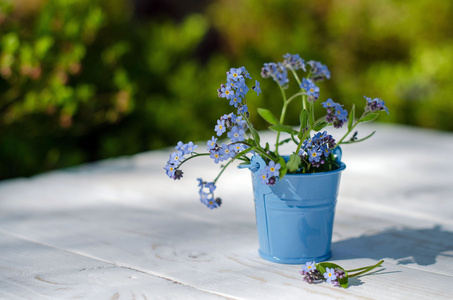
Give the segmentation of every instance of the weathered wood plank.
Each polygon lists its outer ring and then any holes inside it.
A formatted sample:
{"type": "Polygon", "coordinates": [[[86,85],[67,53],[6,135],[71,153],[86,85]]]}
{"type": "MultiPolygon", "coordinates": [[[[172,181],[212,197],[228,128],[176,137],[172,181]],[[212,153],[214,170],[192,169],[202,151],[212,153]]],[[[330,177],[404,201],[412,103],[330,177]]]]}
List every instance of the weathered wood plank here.
{"type": "Polygon", "coordinates": [[[156,276],[112,263],[102,261],[44,245],[12,236],[0,233],[0,247],[1,251],[0,264],[0,295],[2,299],[65,299],[76,298],[83,299],[175,299],[183,295],[185,299],[224,299],[228,298],[206,291],[202,291],[167,278],[156,276]]]}
{"type": "MultiPolygon", "coordinates": [[[[345,291],[326,284],[313,286],[302,282],[298,266],[273,264],[258,257],[253,203],[249,171],[232,169],[220,180],[217,192],[225,201],[221,209],[210,211],[198,203],[196,177],[213,179],[218,172],[208,158],[186,166],[184,179],[174,182],[165,177],[162,168],[168,158],[169,151],[156,151],[131,157],[105,161],[72,169],[53,172],[27,179],[19,179],[0,182],[0,236],[7,245],[17,244],[17,253],[10,253],[7,260],[0,255],[0,296],[33,298],[34,293],[41,293],[46,283],[34,278],[25,279],[18,269],[32,264],[35,276],[46,269],[44,280],[57,283],[66,278],[80,278],[72,291],[83,292],[93,288],[90,278],[106,277],[101,296],[139,298],[137,291],[146,291],[149,286],[161,296],[208,298],[221,296],[250,299],[301,298],[323,299],[332,298],[345,299],[448,298],[453,272],[453,206],[450,201],[453,190],[451,172],[453,165],[447,158],[453,147],[453,135],[384,125],[378,129],[378,135],[368,142],[344,148],[344,157],[348,166],[343,176],[334,229],[333,260],[347,268],[373,264],[384,257],[386,269],[379,274],[362,277],[345,291]],[[55,271],[45,263],[53,261],[39,249],[28,261],[21,252],[31,247],[43,248],[56,255],[58,264],[64,269],[55,271]],[[106,266],[83,280],[76,271],[86,264],[85,259],[96,266],[106,266]],[[420,146],[421,141],[431,145],[441,143],[446,151],[426,158],[426,146],[420,146]],[[17,263],[16,271],[10,279],[1,267],[17,263]],[[124,278],[131,274],[140,274],[134,284],[124,278]],[[116,296],[117,286],[108,286],[108,282],[121,283],[121,293],[116,296]],[[167,292],[173,281],[180,283],[174,293],[167,292]]],[[[57,298],[74,294],[45,289],[47,296],[57,298]]]]}
{"type": "MultiPolygon", "coordinates": [[[[69,213],[61,216],[56,215],[25,218],[5,229],[21,235],[28,235],[40,241],[79,255],[102,260],[118,265],[178,281],[201,290],[208,290],[237,297],[254,298],[264,291],[271,298],[287,292],[298,296],[319,293],[320,296],[335,297],[343,294],[327,285],[312,287],[302,282],[298,272],[300,266],[278,265],[266,262],[258,257],[256,251],[257,246],[253,221],[221,226],[213,217],[190,219],[181,214],[175,213],[171,215],[123,207],[105,207],[99,210],[89,210],[69,213]],[[64,237],[57,232],[45,229],[60,226],[65,233],[64,237]]],[[[347,295],[365,295],[370,281],[386,282],[391,276],[392,281],[398,281],[402,273],[409,277],[413,276],[411,289],[400,290],[398,295],[408,296],[416,290],[419,295],[429,296],[430,292],[426,291],[422,280],[427,274],[436,281],[438,291],[447,292],[447,283],[452,277],[425,270],[416,270],[408,265],[394,265],[386,264],[392,275],[365,277],[364,281],[368,285],[354,287],[349,290],[347,295]]],[[[342,238],[334,244],[334,258],[351,268],[373,263],[380,251],[373,252],[365,246],[367,240],[357,242],[355,237],[348,239],[349,226],[353,228],[358,226],[349,223],[349,216],[341,216],[336,224],[341,227],[342,238]]],[[[392,216],[386,217],[371,219],[360,228],[366,232],[377,228],[377,235],[381,234],[378,225],[387,223],[392,216]]],[[[392,253],[397,258],[404,253],[396,244],[392,253]]],[[[356,214],[349,215],[356,218],[356,214]]],[[[384,252],[380,258],[388,253],[384,252]]]]}

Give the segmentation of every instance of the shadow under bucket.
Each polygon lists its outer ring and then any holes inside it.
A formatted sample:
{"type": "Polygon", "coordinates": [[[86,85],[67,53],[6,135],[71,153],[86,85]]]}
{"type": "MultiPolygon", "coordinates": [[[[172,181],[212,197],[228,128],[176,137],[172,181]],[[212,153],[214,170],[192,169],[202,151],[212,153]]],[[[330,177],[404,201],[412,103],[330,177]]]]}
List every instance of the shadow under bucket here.
{"type": "Polygon", "coordinates": [[[259,239],[259,255],[269,261],[288,264],[302,264],[308,261],[314,261],[319,262],[324,261],[331,257],[331,243],[335,210],[341,175],[342,171],[346,168],[345,164],[340,162],[340,168],[332,171],[306,174],[287,174],[273,186],[263,185],[259,173],[267,165],[260,156],[254,155],[250,166],[251,170],[255,204],[256,220],[259,239]]]}

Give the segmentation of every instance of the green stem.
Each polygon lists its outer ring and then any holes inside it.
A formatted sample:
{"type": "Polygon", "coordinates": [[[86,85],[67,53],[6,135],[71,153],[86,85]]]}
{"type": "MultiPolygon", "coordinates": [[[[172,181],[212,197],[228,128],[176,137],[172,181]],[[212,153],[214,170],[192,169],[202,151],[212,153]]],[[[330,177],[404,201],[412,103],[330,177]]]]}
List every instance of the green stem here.
{"type": "MultiPolygon", "coordinates": [[[[295,70],[289,66],[288,66],[290,69],[299,86],[301,85],[301,81],[298,76],[295,70]]],[[[303,109],[307,109],[306,101],[305,96],[303,93],[304,92],[299,93],[302,94],[302,99],[303,109]]],[[[301,90],[303,91],[302,87],[301,90]]]]}
{"type": "Polygon", "coordinates": [[[317,124],[323,121],[325,121],[325,116],[324,116],[322,117],[321,117],[316,120],[315,120],[314,124],[317,124]]]}
{"type": "Polygon", "coordinates": [[[305,140],[309,134],[311,130],[311,128],[308,128],[310,129],[306,131],[302,136],[302,138],[301,138],[297,148],[295,154],[298,154],[300,150],[302,145],[305,140]]]}
{"type": "Polygon", "coordinates": [[[255,150],[259,152],[259,154],[264,156],[269,159],[274,161],[277,159],[273,157],[268,154],[261,148],[255,148],[255,150]]]}
{"type": "MultiPolygon", "coordinates": [[[[252,124],[245,114],[246,113],[241,113],[241,115],[246,122],[249,129],[251,133],[256,146],[259,147],[260,147],[259,143],[257,141],[254,133],[255,131],[255,129],[254,129],[252,124]]],[[[258,134],[257,132],[256,134],[258,134]]]]}
{"type": "Polygon", "coordinates": [[[265,152],[265,151],[260,148],[255,147],[250,145],[250,144],[243,142],[242,143],[251,147],[239,153],[242,155],[237,155],[230,160],[226,165],[222,167],[222,169],[218,175],[213,181],[214,185],[220,177],[228,166],[235,160],[241,157],[249,152],[253,150],[255,150],[259,152],[263,155],[267,157],[271,160],[275,160],[273,158],[266,153],[265,152]]]}
{"type": "MultiPolygon", "coordinates": [[[[288,103],[285,92],[281,85],[279,84],[277,85],[279,86],[282,96],[283,100],[283,104],[279,122],[281,124],[283,124],[285,118],[286,112],[287,107],[288,103]]],[[[280,132],[277,133],[275,149],[275,153],[278,157],[279,138],[280,140],[280,132]]]]}
{"type": "Polygon", "coordinates": [[[353,274],[348,274],[348,276],[349,278],[358,276],[365,273],[370,271],[381,265],[384,261],[383,259],[376,264],[375,265],[363,268],[356,269],[350,270],[345,271],[347,272],[351,272],[356,271],[363,270],[363,271],[353,274]]]}
{"type": "Polygon", "coordinates": [[[301,82],[301,81],[298,76],[295,70],[290,66],[288,66],[296,80],[299,86],[300,86],[301,82]]]}
{"type": "Polygon", "coordinates": [[[277,158],[273,157],[267,153],[266,152],[263,148],[251,145],[251,144],[244,142],[239,142],[241,143],[248,146],[251,150],[253,149],[257,151],[261,155],[271,160],[275,161],[276,159],[277,158]]]}
{"type": "Polygon", "coordinates": [[[304,96],[304,93],[303,92],[299,92],[293,95],[289,98],[288,98],[287,102],[290,103],[291,101],[299,96],[304,96]]]}
{"type": "Polygon", "coordinates": [[[314,127],[315,121],[314,107],[314,103],[312,102],[310,102],[310,109],[312,124],[310,124],[311,129],[312,127],[313,125],[314,127]]]}
{"type": "MultiPolygon", "coordinates": [[[[242,156],[243,156],[254,149],[256,149],[257,148],[253,146],[249,148],[248,148],[237,154],[224,166],[223,165],[222,169],[218,175],[214,180],[213,183],[215,184],[225,170],[235,159],[242,158],[242,156]]],[[[248,143],[241,142],[244,143],[242,144],[249,145],[248,143]]]]}
{"type": "Polygon", "coordinates": [[[341,144],[346,137],[351,133],[349,132],[352,132],[355,127],[359,124],[358,120],[357,122],[355,122],[353,126],[352,126],[350,130],[347,131],[347,132],[340,140],[337,144],[337,146],[341,144]]]}
{"type": "Polygon", "coordinates": [[[224,166],[223,167],[219,174],[217,176],[213,181],[214,185],[216,183],[219,178],[228,166],[234,161],[235,157],[233,158],[224,166]]]}
{"type": "Polygon", "coordinates": [[[363,267],[355,269],[349,270],[344,270],[349,273],[350,272],[361,271],[369,268],[371,266],[366,266],[368,267],[363,267]]]}
{"type": "Polygon", "coordinates": [[[194,151],[194,155],[191,156],[183,160],[176,168],[177,169],[181,168],[179,167],[181,166],[186,162],[196,157],[202,156],[206,156],[211,154],[209,153],[195,153],[194,151]]]}
{"type": "Polygon", "coordinates": [[[340,145],[343,141],[353,130],[360,122],[360,118],[361,119],[366,115],[365,111],[361,116],[353,125],[347,132],[340,140],[337,144],[337,146],[340,145]]]}

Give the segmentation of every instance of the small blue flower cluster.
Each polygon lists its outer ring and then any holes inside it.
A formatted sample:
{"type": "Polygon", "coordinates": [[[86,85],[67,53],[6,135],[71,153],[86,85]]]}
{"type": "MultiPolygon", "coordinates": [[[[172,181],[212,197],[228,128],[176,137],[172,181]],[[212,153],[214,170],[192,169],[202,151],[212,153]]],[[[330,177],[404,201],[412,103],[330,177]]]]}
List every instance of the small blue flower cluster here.
{"type": "MultiPolygon", "coordinates": [[[[247,104],[246,106],[244,99],[249,90],[249,88],[245,82],[246,78],[252,79],[244,66],[239,68],[231,68],[227,73],[227,81],[225,84],[221,84],[221,86],[218,90],[217,88],[218,96],[222,98],[226,98],[231,106],[238,108],[238,114],[244,113],[248,112],[247,104]]],[[[258,81],[255,81],[256,85],[251,88],[259,95],[261,91],[260,86],[258,81]]]]}
{"type": "MultiPolygon", "coordinates": [[[[301,69],[306,72],[306,62],[297,54],[291,55],[289,53],[283,56],[284,58],[283,62],[273,63],[275,62],[265,63],[260,75],[264,78],[272,77],[278,84],[284,88],[286,88],[289,82],[288,75],[288,69],[295,71],[301,69]]],[[[316,61],[310,60],[307,64],[311,67],[310,74],[310,78],[304,78],[300,85],[300,86],[308,97],[307,100],[314,103],[318,98],[320,89],[315,85],[315,81],[319,81],[325,78],[330,79],[330,72],[326,66],[316,61]]]]}
{"type": "Polygon", "coordinates": [[[303,277],[304,275],[303,280],[310,284],[314,283],[316,280],[320,280],[322,279],[321,274],[316,268],[316,264],[313,260],[313,262],[308,262],[304,265],[302,266],[302,270],[299,271],[299,272],[303,277]]]}
{"type": "Polygon", "coordinates": [[[340,286],[339,280],[346,276],[345,272],[339,268],[330,268],[326,267],[324,272],[322,275],[316,267],[316,263],[314,261],[305,263],[302,268],[299,272],[302,276],[304,276],[303,280],[311,284],[315,282],[316,280],[320,280],[324,279],[327,283],[331,283],[335,286],[340,286]]]}
{"type": "Polygon", "coordinates": [[[277,181],[277,179],[279,175],[279,171],[281,167],[282,166],[278,163],[273,162],[275,161],[270,161],[268,165],[262,170],[261,169],[260,175],[263,184],[270,185],[274,185],[277,181]]]}
{"type": "Polygon", "coordinates": [[[310,66],[311,68],[310,72],[311,74],[311,78],[314,82],[321,81],[325,78],[330,80],[330,72],[327,67],[327,66],[322,64],[322,63],[315,61],[311,60],[307,62],[310,66]]]}
{"type": "Polygon", "coordinates": [[[283,65],[291,67],[293,70],[297,70],[301,69],[305,72],[306,70],[305,61],[297,54],[292,55],[288,53],[284,55],[283,56],[284,60],[283,61],[283,65]]]}
{"type": "Polygon", "coordinates": [[[217,143],[217,139],[214,135],[207,143],[207,149],[215,163],[226,160],[233,157],[240,152],[246,149],[248,147],[242,143],[245,139],[244,135],[247,128],[247,124],[243,117],[231,113],[223,115],[217,122],[215,129],[216,133],[219,137],[228,130],[227,136],[231,139],[231,143],[227,144],[223,143],[220,147],[217,143]]]}
{"type": "Polygon", "coordinates": [[[204,181],[200,178],[198,178],[199,184],[198,186],[200,187],[199,191],[200,199],[201,203],[205,204],[208,208],[213,209],[219,207],[221,204],[221,199],[219,198],[214,198],[214,191],[216,188],[216,186],[214,182],[208,182],[204,181]]]}
{"type": "Polygon", "coordinates": [[[365,111],[375,112],[384,110],[385,111],[389,114],[389,110],[388,109],[385,105],[385,102],[379,98],[372,99],[368,97],[364,96],[364,97],[367,101],[367,104],[365,108],[365,111]]]}
{"type": "Polygon", "coordinates": [[[191,141],[185,145],[182,141],[179,141],[175,147],[176,151],[170,154],[170,158],[167,162],[167,164],[164,168],[166,171],[167,176],[175,180],[182,178],[183,172],[177,168],[185,159],[184,155],[188,155],[193,153],[198,146],[191,141]]]}
{"type": "Polygon", "coordinates": [[[330,98],[326,100],[328,101],[322,103],[323,107],[327,109],[327,114],[325,119],[328,124],[333,124],[334,128],[340,128],[342,127],[344,123],[348,121],[348,113],[344,108],[343,110],[343,105],[336,103],[331,99],[330,98]]]}
{"type": "Polygon", "coordinates": [[[285,87],[289,82],[288,76],[287,75],[287,71],[283,63],[276,63],[270,62],[272,63],[264,63],[264,65],[261,72],[261,77],[266,78],[272,77],[273,80],[277,82],[280,86],[285,87]]]}
{"type": "Polygon", "coordinates": [[[272,77],[274,81],[276,81],[280,86],[285,87],[289,83],[288,74],[288,69],[292,69],[295,71],[301,69],[304,71],[306,71],[305,61],[297,54],[291,55],[289,53],[283,56],[284,58],[283,62],[274,63],[274,62],[269,63],[265,63],[262,69],[261,74],[263,78],[272,77]]]}
{"type": "Polygon", "coordinates": [[[301,156],[302,160],[306,160],[308,158],[309,163],[314,167],[320,167],[320,165],[324,164],[327,159],[332,151],[336,147],[335,141],[332,136],[327,134],[327,131],[316,133],[313,137],[308,139],[303,142],[301,150],[299,152],[299,156],[301,156]]]}
{"type": "Polygon", "coordinates": [[[319,97],[319,91],[320,91],[319,87],[317,87],[311,79],[302,78],[304,79],[300,85],[301,88],[305,90],[306,95],[308,96],[307,99],[310,102],[315,102],[319,97]]]}

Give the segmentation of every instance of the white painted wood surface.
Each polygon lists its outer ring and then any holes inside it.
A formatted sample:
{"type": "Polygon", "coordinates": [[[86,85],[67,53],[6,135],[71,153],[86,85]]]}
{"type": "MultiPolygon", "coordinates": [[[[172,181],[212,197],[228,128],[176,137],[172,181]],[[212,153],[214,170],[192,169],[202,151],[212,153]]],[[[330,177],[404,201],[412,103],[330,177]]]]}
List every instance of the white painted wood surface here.
{"type": "MultiPolygon", "coordinates": [[[[363,143],[343,147],[343,159],[348,167],[343,174],[335,222],[331,261],[350,269],[373,264],[384,258],[384,270],[352,280],[349,289],[336,288],[329,284],[308,285],[299,274],[300,265],[285,265],[268,262],[259,258],[250,175],[248,171],[230,168],[220,180],[216,195],[221,196],[224,202],[222,208],[211,211],[198,202],[196,177],[212,180],[219,170],[209,159],[194,160],[183,168],[185,175],[181,181],[174,182],[166,177],[163,168],[171,150],[149,152],[130,157],[114,159],[31,177],[0,181],[0,299],[310,299],[452,299],[453,277],[453,134],[398,126],[372,124],[378,130],[373,138],[363,143]]],[[[364,134],[370,131],[372,127],[365,127],[364,134]]]]}

